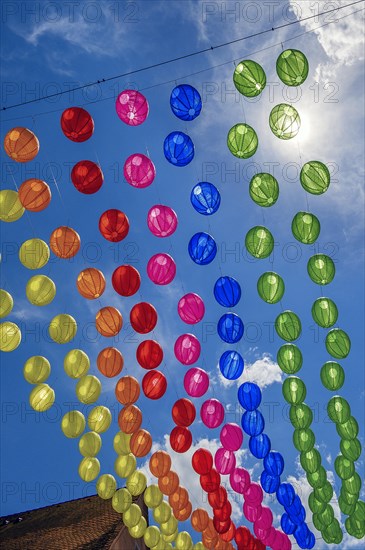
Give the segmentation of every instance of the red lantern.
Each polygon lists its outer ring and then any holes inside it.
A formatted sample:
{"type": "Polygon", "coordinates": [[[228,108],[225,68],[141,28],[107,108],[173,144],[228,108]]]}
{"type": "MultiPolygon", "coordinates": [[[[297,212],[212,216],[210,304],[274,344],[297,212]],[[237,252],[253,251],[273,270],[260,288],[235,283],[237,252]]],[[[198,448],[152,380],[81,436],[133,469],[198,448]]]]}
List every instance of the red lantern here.
{"type": "Polygon", "coordinates": [[[227,502],[227,493],[226,489],[222,486],[220,486],[218,490],[210,493],[208,495],[208,499],[209,503],[213,509],[220,508],[227,502]]]}
{"type": "Polygon", "coordinates": [[[243,527],[239,527],[236,529],[235,538],[236,543],[239,550],[246,550],[252,538],[253,538],[248,528],[244,526],[243,527]]]}
{"type": "Polygon", "coordinates": [[[133,329],[138,333],[145,334],[153,330],[157,323],[157,313],[154,307],[150,303],[142,302],[137,304],[131,309],[130,314],[130,321],[133,329]]]}
{"type": "Polygon", "coordinates": [[[208,450],[204,449],[199,449],[192,455],[192,464],[194,471],[200,475],[204,475],[208,474],[212,470],[213,464],[213,459],[212,455],[208,450]]]}
{"type": "Polygon", "coordinates": [[[219,473],[213,468],[212,468],[208,474],[202,475],[200,477],[200,481],[202,489],[208,493],[216,491],[219,489],[221,478],[219,473]]]}
{"type": "Polygon", "coordinates": [[[230,519],[224,521],[220,521],[215,515],[213,519],[213,524],[216,530],[219,534],[223,534],[227,532],[229,530],[231,523],[231,519],[229,518],[230,519]]]}
{"type": "Polygon", "coordinates": [[[144,376],[142,380],[142,388],[144,393],[147,398],[154,400],[160,399],[165,393],[167,388],[167,384],[166,377],[159,371],[151,371],[144,376]]]}
{"type": "Polygon", "coordinates": [[[231,517],[232,511],[232,507],[229,501],[227,499],[227,502],[220,508],[215,509],[214,512],[215,517],[220,521],[226,521],[231,517]]]}
{"type": "Polygon", "coordinates": [[[109,209],[102,214],[99,220],[99,230],[103,237],[107,240],[113,242],[119,242],[125,238],[128,234],[129,230],[129,221],[126,215],[122,211],[115,209],[109,209]]]}
{"type": "Polygon", "coordinates": [[[153,340],[143,340],[139,345],[136,352],[136,357],[139,364],[142,368],[149,370],[154,369],[160,365],[163,359],[163,351],[159,343],[153,340]]]}
{"type": "Polygon", "coordinates": [[[116,268],[112,276],[112,284],[115,291],[120,295],[125,297],[133,295],[139,290],[141,282],[140,275],[138,271],[133,267],[129,265],[123,265],[116,268]]]}
{"type": "Polygon", "coordinates": [[[71,179],[76,189],[80,192],[84,194],[93,194],[97,192],[101,187],[103,183],[103,174],[99,166],[95,163],[88,160],[84,160],[77,163],[73,168],[71,174],[71,179]]]}
{"type": "Polygon", "coordinates": [[[173,406],[172,411],[172,417],[175,423],[179,426],[183,427],[187,427],[191,425],[195,419],[196,415],[196,411],[195,407],[189,399],[183,398],[178,400],[177,400],[173,406]]]}
{"type": "Polygon", "coordinates": [[[192,441],[192,435],[188,428],[184,427],[177,426],[171,431],[170,438],[170,444],[173,450],[179,453],[183,453],[187,451],[191,447],[192,441]]]}
{"type": "Polygon", "coordinates": [[[220,535],[222,540],[228,542],[232,541],[235,536],[236,530],[235,524],[231,521],[231,524],[227,532],[224,533],[220,535]]]}
{"type": "Polygon", "coordinates": [[[92,136],[94,129],[94,123],[92,117],[85,109],[77,107],[71,107],[64,111],[61,116],[61,128],[65,136],[72,141],[77,142],[83,142],[87,140],[92,136]]]}

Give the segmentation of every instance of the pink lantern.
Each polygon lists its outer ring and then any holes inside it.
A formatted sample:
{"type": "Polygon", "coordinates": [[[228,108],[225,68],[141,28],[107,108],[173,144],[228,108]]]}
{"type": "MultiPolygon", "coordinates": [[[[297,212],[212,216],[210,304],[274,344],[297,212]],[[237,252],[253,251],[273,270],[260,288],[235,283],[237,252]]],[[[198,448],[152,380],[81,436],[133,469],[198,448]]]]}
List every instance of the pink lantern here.
{"type": "Polygon", "coordinates": [[[274,550],[290,550],[291,548],[291,544],[290,540],[287,535],[278,530],[276,530],[276,535],[274,540],[272,544],[271,543],[271,548],[274,550]]]}
{"type": "Polygon", "coordinates": [[[236,424],[232,423],[228,423],[223,426],[220,433],[220,440],[224,448],[230,451],[237,451],[242,446],[243,440],[243,433],[241,428],[236,424]]]}
{"type": "Polygon", "coordinates": [[[278,531],[273,527],[269,528],[266,535],[263,539],[262,537],[262,542],[267,546],[271,547],[272,548],[275,542],[278,531]]]}
{"type": "Polygon", "coordinates": [[[243,512],[246,519],[251,522],[254,522],[261,513],[262,508],[260,504],[256,505],[248,504],[250,503],[245,502],[243,506],[243,512]]]}
{"type": "Polygon", "coordinates": [[[262,489],[259,484],[255,483],[251,483],[244,493],[245,502],[246,502],[254,506],[257,506],[262,503],[263,497],[263,493],[262,489]]]}
{"type": "Polygon", "coordinates": [[[207,427],[211,429],[216,428],[223,422],[224,418],[224,409],[222,404],[217,399],[209,399],[202,404],[200,413],[202,421],[207,427]]]}
{"type": "Polygon", "coordinates": [[[272,526],[273,520],[273,515],[271,511],[268,507],[264,506],[263,505],[261,515],[257,518],[256,523],[259,528],[264,530],[268,529],[272,526]]]}
{"type": "Polygon", "coordinates": [[[147,265],[147,272],[148,276],[152,282],[158,285],[166,285],[170,283],[174,278],[176,274],[176,265],[172,257],[167,254],[163,253],[158,253],[150,258],[147,265]]]}
{"type": "Polygon", "coordinates": [[[230,484],[233,490],[239,494],[243,494],[250,484],[250,477],[249,473],[246,469],[242,468],[235,468],[230,475],[230,484]]]}
{"type": "Polygon", "coordinates": [[[173,234],[177,227],[178,221],[177,216],[173,209],[167,206],[159,204],[160,205],[154,205],[149,211],[147,217],[147,222],[149,230],[153,233],[154,236],[162,238],[167,237],[173,234]]]}
{"type": "Polygon", "coordinates": [[[181,298],[178,303],[178,313],[180,317],[185,323],[190,324],[195,324],[199,322],[203,319],[205,312],[205,308],[204,303],[201,297],[194,293],[188,293],[181,298]]]}
{"type": "Polygon", "coordinates": [[[142,154],[138,153],[129,156],[125,161],[123,170],[124,176],[127,182],[132,186],[138,188],[143,188],[147,187],[152,184],[155,178],[156,172],[155,167],[152,161],[146,156],[142,154]]]}
{"type": "Polygon", "coordinates": [[[261,540],[267,536],[269,531],[269,529],[264,529],[259,526],[257,522],[258,521],[257,519],[254,523],[253,528],[254,533],[259,540],[261,540]]]}
{"type": "Polygon", "coordinates": [[[197,367],[193,367],[187,371],[184,377],[184,386],[185,390],[189,396],[197,398],[203,396],[207,392],[209,385],[209,377],[205,371],[197,367]]]}
{"type": "Polygon", "coordinates": [[[200,356],[201,348],[200,343],[196,336],[192,334],[183,334],[177,338],[174,347],[174,351],[176,359],[184,365],[190,365],[196,362],[200,356]]]}
{"type": "Polygon", "coordinates": [[[218,472],[223,475],[230,474],[234,469],[236,464],[236,460],[235,456],[233,452],[225,449],[221,448],[216,451],[215,458],[215,466],[218,472]]]}
{"type": "Polygon", "coordinates": [[[116,109],[118,117],[125,123],[130,126],[136,126],[142,124],[147,118],[149,109],[147,99],[140,92],[133,90],[123,90],[118,96],[116,102],[116,109]]]}

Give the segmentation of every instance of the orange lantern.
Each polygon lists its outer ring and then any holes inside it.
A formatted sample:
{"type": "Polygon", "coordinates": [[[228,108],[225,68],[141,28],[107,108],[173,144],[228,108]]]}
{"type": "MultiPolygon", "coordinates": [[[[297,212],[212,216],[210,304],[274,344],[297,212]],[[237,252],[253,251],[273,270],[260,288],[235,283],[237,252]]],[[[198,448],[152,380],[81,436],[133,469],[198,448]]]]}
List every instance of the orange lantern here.
{"type": "Polygon", "coordinates": [[[136,432],[140,428],[142,421],[142,415],[141,411],[137,406],[133,405],[128,405],[122,409],[119,413],[118,418],[118,423],[121,431],[127,434],[132,434],[136,432]]]}
{"type": "Polygon", "coordinates": [[[137,379],[129,375],[127,375],[118,380],[115,390],[116,397],[118,401],[122,404],[126,406],[135,403],[138,399],[140,395],[140,387],[139,383],[137,379]]]}
{"type": "Polygon", "coordinates": [[[159,478],[158,481],[158,485],[161,492],[165,495],[170,495],[176,491],[178,489],[179,485],[179,477],[175,472],[171,470],[166,475],[159,478]]]}
{"type": "Polygon", "coordinates": [[[96,299],[100,297],[103,293],[105,289],[106,284],[104,276],[102,272],[95,268],[87,268],[80,272],[77,278],[76,282],[78,291],[84,298],[89,299],[96,299]]]}
{"type": "Polygon", "coordinates": [[[173,509],[179,510],[185,508],[189,501],[189,497],[188,492],[184,487],[180,486],[179,486],[175,492],[170,495],[168,500],[173,509]]]}
{"type": "Polygon", "coordinates": [[[158,478],[167,475],[171,468],[171,459],[169,455],[164,451],[157,451],[151,455],[149,463],[149,468],[152,474],[153,475],[158,478]]]}
{"type": "Polygon", "coordinates": [[[176,510],[175,508],[173,512],[175,517],[178,521],[186,521],[191,515],[192,509],[192,505],[190,501],[189,501],[185,507],[181,509],[176,510]]]}
{"type": "Polygon", "coordinates": [[[113,347],[107,347],[100,351],[97,358],[97,367],[100,372],[106,377],[111,378],[117,375],[122,371],[124,364],[124,360],[122,355],[119,350],[113,347]]]}
{"type": "Polygon", "coordinates": [[[191,518],[191,524],[194,529],[199,532],[205,531],[203,530],[207,528],[209,521],[209,516],[205,509],[198,508],[192,513],[191,518]]]}
{"type": "Polygon", "coordinates": [[[134,432],[130,440],[130,448],[132,453],[137,457],[143,457],[147,455],[150,451],[152,446],[152,438],[149,432],[143,429],[140,429],[134,432]]]}
{"type": "Polygon", "coordinates": [[[108,306],[99,310],[96,315],[96,327],[99,333],[103,336],[108,337],[112,337],[117,335],[120,331],[122,327],[123,321],[122,315],[115,307],[108,306]]]}
{"type": "Polygon", "coordinates": [[[23,127],[15,127],[6,134],[4,141],[4,147],[5,151],[9,157],[17,162],[27,162],[33,160],[39,152],[39,141],[33,132],[23,127]]]}
{"type": "Polygon", "coordinates": [[[54,254],[60,258],[64,259],[68,259],[74,257],[80,249],[80,238],[77,232],[71,228],[66,226],[62,226],[55,229],[52,233],[50,239],[50,247],[54,254]]]}
{"type": "Polygon", "coordinates": [[[218,543],[219,538],[213,524],[213,521],[209,518],[208,526],[203,530],[202,537],[202,542],[205,547],[210,550],[215,550],[215,548],[218,543]]]}
{"type": "Polygon", "coordinates": [[[226,533],[220,534],[220,538],[224,541],[229,542],[234,538],[236,530],[235,524],[231,521],[230,527],[226,533]]]}
{"type": "Polygon", "coordinates": [[[34,212],[38,212],[44,210],[49,204],[51,200],[51,192],[49,186],[43,181],[35,178],[31,178],[23,182],[20,187],[18,191],[19,199],[22,205],[26,210],[34,212]]]}

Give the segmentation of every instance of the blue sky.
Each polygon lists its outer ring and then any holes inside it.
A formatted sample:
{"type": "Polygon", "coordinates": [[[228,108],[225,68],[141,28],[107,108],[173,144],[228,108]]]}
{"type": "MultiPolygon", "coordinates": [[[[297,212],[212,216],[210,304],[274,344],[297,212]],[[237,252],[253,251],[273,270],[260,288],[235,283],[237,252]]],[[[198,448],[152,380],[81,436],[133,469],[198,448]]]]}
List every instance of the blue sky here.
{"type": "MultiPolygon", "coordinates": [[[[1,224],[2,256],[1,286],[13,295],[15,306],[8,320],[20,323],[24,341],[14,353],[1,355],[2,439],[1,483],[2,489],[1,515],[8,514],[94,493],[94,484],[85,485],[78,477],[77,470],[80,459],[76,440],[66,440],[59,427],[62,414],[77,406],[74,381],[65,376],[62,359],[71,348],[80,347],[91,357],[91,373],[98,375],[95,360],[101,348],[115,344],[126,359],[124,371],[142,380],[143,373],[135,360],[135,350],[141,338],[128,328],[129,309],[139,300],[151,301],[160,316],[154,335],[164,348],[165,362],[162,368],[168,380],[168,392],[159,403],[140,398],[144,427],[150,431],[157,446],[167,446],[166,437],[174,426],[169,412],[176,398],[184,396],[182,381],[185,369],[173,356],[173,342],[183,332],[194,332],[203,345],[199,364],[211,373],[210,396],[218,396],[226,406],[226,420],[239,422],[241,413],[236,407],[237,383],[229,384],[219,376],[216,364],[226,347],[218,338],[214,326],[224,311],[213,299],[213,283],[223,272],[239,279],[244,295],[235,310],[242,318],[247,330],[238,348],[247,364],[241,381],[254,379],[263,389],[262,409],[273,448],[282,452],[286,460],[283,478],[294,478],[304,503],[309,492],[291,439],[292,432],[281,390],[282,376],[274,358],[281,343],[271,327],[281,305],[267,305],[257,296],[256,281],[261,273],[272,268],[283,276],[287,287],[282,306],[299,314],[304,330],[298,343],[305,357],[301,373],[308,390],[306,402],[316,411],[313,427],[326,469],[332,473],[334,460],[340,449],[336,428],[326,419],[326,404],[331,395],[320,383],[319,370],[328,357],[324,344],[325,331],[316,329],[309,309],[321,291],[306,275],[306,260],[318,250],[334,257],[336,278],[323,292],[335,301],[339,310],[338,326],[351,336],[351,354],[342,362],[347,378],[340,393],[350,401],[352,413],[361,424],[360,438],[363,444],[364,385],[363,232],[363,88],[364,84],[361,40],[363,12],[307,34],[302,33],[320,25],[312,21],[95,87],[3,112],[1,138],[14,126],[27,126],[37,134],[41,147],[36,160],[24,166],[14,164],[2,151],[2,188],[12,188],[33,175],[47,181],[52,191],[52,204],[44,212],[27,214],[14,224],[1,224]],[[48,241],[53,228],[67,224],[77,230],[82,240],[81,252],[71,261],[52,260],[41,272],[52,278],[58,288],[55,300],[43,309],[29,304],[24,293],[27,280],[34,274],[20,264],[16,250],[25,239],[38,237],[48,241]],[[290,224],[295,212],[306,209],[306,195],[297,178],[302,161],[320,160],[328,164],[333,175],[330,188],[323,196],[308,196],[310,210],[320,218],[322,229],[316,248],[299,245],[291,235],[290,224]],[[52,366],[49,382],[56,392],[56,406],[43,416],[33,412],[27,403],[31,387],[23,380],[22,367],[29,355],[46,355],[52,366]],[[275,74],[275,64],[281,44],[304,51],[310,63],[310,72],[296,99],[294,90],[287,91],[275,74]],[[262,65],[267,75],[268,85],[258,100],[242,102],[231,81],[235,62],[249,57],[262,65]],[[129,129],[116,116],[114,105],[115,94],[131,86],[144,91],[151,109],[146,124],[129,129]],[[86,104],[97,97],[99,101],[86,106],[95,120],[95,134],[83,144],[70,143],[61,132],[59,118],[65,107],[86,104]],[[278,140],[269,130],[268,115],[275,104],[288,101],[288,92],[304,123],[297,139],[287,142],[278,140]],[[176,82],[194,85],[203,97],[203,112],[194,122],[183,123],[170,112],[169,97],[176,82]],[[138,191],[127,184],[122,176],[123,162],[131,153],[147,151],[156,165],[157,177],[151,187],[138,191]],[[226,148],[227,131],[235,124],[245,120],[257,130],[260,146],[254,158],[239,162],[226,148]],[[174,129],[188,132],[195,144],[195,159],[189,166],[179,169],[165,162],[162,146],[165,136],[174,129]],[[78,193],[69,179],[72,166],[82,158],[101,163],[105,183],[97,194],[88,196],[78,193]],[[278,180],[281,194],[275,207],[263,211],[249,199],[248,182],[256,171],[270,171],[278,180]],[[147,230],[146,215],[151,205],[162,202],[174,208],[179,218],[178,231],[169,239],[156,239],[147,230]],[[98,234],[99,214],[114,206],[127,214],[131,227],[127,240],[113,246],[98,234]],[[193,210],[189,200],[191,188],[200,180],[212,181],[221,191],[222,205],[216,215],[205,218],[193,210]],[[119,308],[125,320],[125,327],[113,343],[86,329],[99,308],[110,304],[119,308]],[[244,251],[244,237],[249,228],[264,223],[275,236],[275,252],[271,259],[252,261],[244,251]],[[177,262],[177,277],[170,286],[154,287],[146,275],[146,262],[156,252],[169,252],[177,262]],[[106,293],[95,303],[84,300],[76,291],[76,274],[89,265],[102,269],[107,281],[106,293]],[[220,248],[215,261],[208,266],[196,266],[187,255],[187,243],[195,231],[211,232],[220,248]],[[115,294],[110,281],[114,268],[129,262],[141,272],[142,283],[139,295],[124,299],[115,294]],[[59,312],[74,315],[80,328],[73,343],[62,346],[49,342],[46,331],[50,319],[59,312]],[[188,291],[200,293],[207,307],[203,322],[192,328],[182,322],[175,311],[179,298],[188,291]]],[[[239,3],[235,2],[114,2],[44,3],[2,3],[2,105],[9,105],[128,71],[295,20],[296,15],[312,15],[308,2],[239,3]]],[[[115,380],[102,380],[104,390],[98,402],[112,408],[114,424],[104,436],[101,454],[102,473],[112,473],[115,456],[111,443],[116,432],[118,407],[114,398],[115,380]]],[[[201,505],[202,496],[189,474],[189,454],[173,458],[182,480],[191,489],[193,506],[201,505]]],[[[220,431],[209,433],[199,421],[192,427],[194,446],[206,444],[215,450],[220,431]]],[[[257,480],[262,468],[249,455],[246,437],[239,458],[257,480]]],[[[339,494],[339,480],[333,475],[335,492],[339,494]]],[[[360,7],[356,6],[338,13],[339,17],[360,7]]],[[[365,469],[362,455],[356,471],[365,469]]],[[[318,2],[319,8],[329,9],[326,2],[318,2]]],[[[234,519],[241,520],[237,503],[234,519]]],[[[359,543],[345,539],[348,548],[359,543]]],[[[282,510],[273,503],[276,515],[282,510]]],[[[335,16],[327,15],[326,24],[335,16]]]]}

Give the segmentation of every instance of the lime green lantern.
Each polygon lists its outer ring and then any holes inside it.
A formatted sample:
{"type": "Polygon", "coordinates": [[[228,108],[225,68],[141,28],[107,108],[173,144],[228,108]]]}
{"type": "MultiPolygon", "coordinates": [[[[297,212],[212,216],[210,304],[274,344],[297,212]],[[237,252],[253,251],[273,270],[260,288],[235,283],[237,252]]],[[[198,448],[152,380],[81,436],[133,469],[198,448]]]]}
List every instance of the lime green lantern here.
{"type": "Polygon", "coordinates": [[[144,493],[144,501],[148,508],[154,509],[155,508],[160,505],[163,499],[163,495],[158,486],[154,484],[150,484],[146,489],[144,493]]]}
{"type": "Polygon", "coordinates": [[[266,227],[260,226],[256,226],[251,228],[246,235],[245,241],[245,245],[247,250],[250,254],[256,258],[262,259],[268,257],[271,253],[274,247],[274,239],[270,231],[266,227]]]}
{"type": "Polygon", "coordinates": [[[279,302],[282,298],[284,294],[285,289],[285,285],[283,280],[277,273],[273,272],[264,272],[260,277],[257,283],[257,288],[259,295],[266,303],[273,304],[279,302]]]}
{"type": "Polygon", "coordinates": [[[107,500],[112,498],[115,493],[117,488],[117,484],[115,479],[113,475],[109,474],[102,474],[98,479],[96,485],[96,489],[97,493],[102,499],[107,500]]]}
{"type": "Polygon", "coordinates": [[[342,485],[342,489],[346,494],[347,498],[350,495],[358,495],[360,491],[362,483],[361,479],[357,472],[355,472],[353,476],[348,479],[344,480],[343,481],[342,485]]]}
{"type": "Polygon", "coordinates": [[[80,436],[85,431],[86,421],[84,416],[81,412],[76,410],[72,410],[65,414],[62,419],[61,424],[61,428],[65,436],[69,438],[76,438],[80,436]]]}
{"type": "Polygon", "coordinates": [[[62,344],[69,343],[75,337],[77,330],[77,324],[75,320],[71,315],[67,314],[59,314],[52,319],[49,326],[49,334],[52,340],[57,343],[62,344]]]}
{"type": "Polygon", "coordinates": [[[361,454],[362,449],[360,441],[356,438],[352,439],[342,439],[340,442],[340,448],[342,455],[353,462],[357,461],[361,454]]]}
{"type": "Polygon", "coordinates": [[[32,356],[25,363],[23,371],[24,377],[27,382],[31,384],[39,384],[45,382],[49,376],[51,371],[51,367],[49,361],[45,357],[41,356],[32,356]]]}
{"type": "Polygon", "coordinates": [[[337,474],[341,479],[348,479],[352,477],[354,475],[355,471],[354,463],[343,456],[342,455],[338,455],[335,460],[334,466],[337,474]]]}
{"type": "Polygon", "coordinates": [[[19,199],[18,193],[17,191],[5,189],[0,191],[0,220],[6,222],[12,222],[16,221],[21,218],[24,213],[25,209],[19,199]]]}
{"type": "Polygon", "coordinates": [[[312,423],[313,419],[313,414],[311,409],[304,403],[298,403],[300,404],[290,406],[289,414],[290,420],[295,429],[305,429],[309,428],[312,423]]]}
{"type": "Polygon", "coordinates": [[[153,516],[156,522],[161,524],[162,523],[167,523],[170,518],[172,513],[172,509],[168,502],[162,501],[158,506],[154,508],[153,512],[153,516]]]}
{"type": "Polygon", "coordinates": [[[101,392],[101,382],[96,376],[92,375],[85,375],[81,377],[76,386],[76,395],[80,402],[87,404],[95,403],[100,396],[101,392]]]}
{"type": "Polygon", "coordinates": [[[307,192],[312,194],[319,195],[325,193],[329,187],[330,183],[330,173],[326,165],[319,161],[310,161],[303,165],[300,175],[300,181],[302,186],[307,192]]]}
{"type": "Polygon", "coordinates": [[[313,431],[308,428],[306,429],[298,429],[294,430],[293,437],[293,441],[294,445],[298,451],[303,452],[309,451],[314,447],[315,441],[315,437],[313,431]]]}
{"type": "Polygon", "coordinates": [[[343,386],[345,378],[345,374],[343,369],[339,363],[331,361],[328,361],[322,366],[320,374],[321,379],[323,386],[331,391],[335,391],[339,389],[343,386]]]}
{"type": "Polygon", "coordinates": [[[306,396],[306,387],[304,383],[301,379],[297,377],[292,376],[287,378],[286,378],[283,384],[282,388],[282,392],[284,397],[286,401],[292,405],[297,405],[303,403],[306,396]]]}
{"type": "MultiPolygon", "coordinates": [[[[176,539],[178,535],[178,529],[177,529],[170,535],[161,535],[161,540],[165,542],[164,543],[163,550],[169,550],[173,549],[172,544],[176,539]]],[[[156,550],[155,548],[152,550],[156,550]]]]}
{"type": "Polygon", "coordinates": [[[99,475],[100,471],[100,463],[98,459],[94,457],[85,457],[80,463],[78,471],[80,477],[83,481],[88,482],[93,481],[99,475]]]}
{"type": "Polygon", "coordinates": [[[266,85],[266,76],[264,71],[259,64],[251,60],[244,60],[239,63],[235,69],[233,76],[233,81],[236,88],[240,93],[246,97],[256,97],[262,92],[266,85]]]}
{"type": "Polygon", "coordinates": [[[277,361],[281,370],[287,374],[294,374],[300,370],[303,363],[303,359],[302,354],[299,348],[294,344],[289,343],[281,346],[278,351],[277,356],[277,361]]]}
{"type": "Polygon", "coordinates": [[[29,401],[30,405],[35,411],[40,412],[44,412],[51,408],[55,401],[55,393],[53,389],[47,384],[42,383],[35,386],[30,394],[29,401]]]}
{"type": "Polygon", "coordinates": [[[293,49],[287,49],[280,54],[277,60],[276,65],[277,74],[282,82],[288,86],[299,86],[304,83],[308,75],[309,70],[309,66],[307,58],[301,51],[293,49]]]}
{"type": "Polygon", "coordinates": [[[19,346],[21,342],[21,333],[20,329],[17,324],[12,322],[6,321],[0,324],[0,350],[6,352],[11,352],[15,350],[19,346]]]}
{"type": "Polygon", "coordinates": [[[340,424],[340,423],[336,424],[336,428],[339,435],[343,440],[351,440],[356,438],[359,432],[359,428],[358,424],[356,420],[353,416],[349,416],[351,417],[346,421],[340,424]]]}
{"type": "Polygon", "coordinates": [[[356,538],[361,539],[365,536],[365,522],[362,518],[362,520],[355,519],[352,515],[345,520],[345,527],[348,534],[356,538]]]}
{"type": "Polygon", "coordinates": [[[333,260],[328,256],[324,254],[315,254],[309,258],[307,266],[307,270],[310,277],[313,282],[320,285],[326,285],[330,283],[333,279],[335,275],[335,266],[333,260]]]}
{"type": "Polygon", "coordinates": [[[50,256],[50,251],[48,246],[46,242],[37,238],[26,240],[21,246],[19,252],[19,257],[20,261],[26,268],[34,270],[39,269],[43,267],[48,263],[50,256]]]}
{"type": "Polygon", "coordinates": [[[354,513],[352,515],[355,519],[359,520],[363,520],[365,517],[365,502],[360,500],[359,500],[356,505],[354,513]]]}
{"type": "MultiPolygon", "coordinates": [[[[322,465],[317,469],[317,470],[311,473],[307,472],[307,479],[312,488],[316,488],[321,487],[326,483],[327,479],[327,475],[326,471],[322,465]]],[[[314,498],[314,494],[312,493],[313,494],[313,498],[314,498]]]]}
{"type": "Polygon", "coordinates": [[[337,423],[342,424],[347,421],[350,417],[351,413],[349,404],[346,399],[339,396],[335,396],[330,399],[328,403],[327,408],[328,415],[333,422],[337,423]]]}
{"type": "Polygon", "coordinates": [[[329,481],[326,481],[322,486],[314,488],[314,496],[319,500],[326,503],[330,502],[333,496],[333,488],[329,481]]]}
{"type": "Polygon", "coordinates": [[[110,411],[106,406],[99,405],[90,410],[88,417],[88,423],[89,429],[98,433],[102,433],[106,432],[109,428],[111,424],[112,420],[112,416],[110,411]]]}
{"type": "Polygon", "coordinates": [[[145,544],[148,548],[152,548],[158,544],[160,540],[161,534],[160,536],[160,531],[157,526],[151,525],[149,526],[148,526],[144,535],[144,542],[145,544]]]}
{"type": "Polygon", "coordinates": [[[115,511],[119,513],[125,513],[130,507],[132,503],[132,496],[127,488],[122,488],[117,490],[114,494],[112,498],[112,506],[115,511]]]}
{"type": "Polygon", "coordinates": [[[251,180],[249,186],[249,193],[252,200],[257,204],[262,207],[269,207],[273,206],[276,202],[279,196],[279,186],[277,180],[271,174],[267,173],[257,173],[251,180]]]}
{"type": "Polygon", "coordinates": [[[318,218],[313,214],[308,212],[300,211],[293,218],[291,227],[293,235],[295,239],[304,244],[312,244],[318,239],[320,232],[320,223],[318,218]]]}
{"type": "Polygon", "coordinates": [[[88,371],[90,366],[90,362],[89,358],[85,352],[79,349],[73,349],[67,353],[64,359],[64,368],[67,375],[75,379],[80,378],[85,375],[88,371]]]}
{"type": "Polygon", "coordinates": [[[320,515],[321,521],[323,526],[327,527],[328,526],[333,522],[334,518],[334,512],[332,507],[328,504],[326,504],[323,510],[320,515]]]}
{"type": "Polygon", "coordinates": [[[28,282],[26,286],[26,294],[27,298],[32,305],[40,306],[44,306],[50,304],[55,297],[56,293],[56,287],[54,283],[51,279],[44,275],[34,275],[28,282]]]}
{"type": "Polygon", "coordinates": [[[189,533],[186,531],[182,531],[180,532],[179,532],[175,541],[175,548],[178,550],[192,550],[193,546],[193,542],[191,537],[189,533]]]}
{"type": "Polygon", "coordinates": [[[333,329],[327,334],[325,342],[326,348],[329,354],[334,357],[338,359],[343,359],[347,357],[350,351],[351,347],[351,342],[349,337],[346,332],[341,329],[333,329]]]}
{"type": "Polygon", "coordinates": [[[206,548],[200,540],[199,542],[198,542],[193,546],[193,550],[207,550],[206,548]]]}
{"type": "Polygon", "coordinates": [[[142,515],[140,507],[137,504],[133,503],[131,505],[126,511],[123,515],[123,521],[126,526],[126,527],[131,528],[137,525],[140,520],[142,515]]]}
{"type": "Polygon", "coordinates": [[[115,471],[120,478],[126,478],[132,474],[136,469],[136,457],[131,453],[127,455],[119,455],[115,461],[114,466],[115,471]]]}
{"type": "MultiPolygon", "coordinates": [[[[343,484],[340,493],[340,495],[345,502],[350,505],[356,505],[357,502],[359,497],[359,490],[354,493],[350,493],[345,489],[343,484]]],[[[344,482],[348,480],[342,480],[344,482]]]]}
{"type": "Polygon", "coordinates": [[[320,327],[324,328],[328,328],[332,326],[336,323],[338,316],[338,310],[336,304],[329,298],[321,297],[316,300],[313,304],[311,312],[314,320],[320,327]]]}
{"type": "Polygon", "coordinates": [[[286,140],[292,139],[298,134],[301,124],[301,122],[299,114],[295,108],[288,104],[277,104],[272,110],[270,114],[269,121],[270,127],[275,136],[281,139],[286,140]]]}
{"type": "Polygon", "coordinates": [[[332,523],[328,526],[323,529],[321,533],[322,533],[323,540],[328,544],[340,544],[343,538],[343,535],[342,530],[337,519],[334,519],[332,523]]]}
{"type": "Polygon", "coordinates": [[[132,538],[138,539],[143,537],[146,531],[147,527],[147,523],[146,519],[142,516],[137,524],[129,529],[129,533],[132,538]]]}
{"type": "Polygon", "coordinates": [[[355,502],[350,504],[346,502],[346,500],[340,495],[338,499],[338,503],[341,511],[342,513],[348,516],[352,514],[355,510],[356,506],[356,503],[355,502]]]}
{"type": "Polygon", "coordinates": [[[91,431],[86,433],[80,438],[79,443],[79,450],[83,457],[95,457],[100,451],[102,445],[102,441],[100,435],[93,431],[91,431]]]}
{"type": "Polygon", "coordinates": [[[127,455],[131,453],[130,444],[130,440],[132,436],[132,434],[125,434],[124,432],[120,431],[115,435],[113,442],[113,446],[115,451],[118,455],[127,455]]]}
{"type": "Polygon", "coordinates": [[[277,333],[280,338],[289,342],[293,341],[299,338],[301,331],[301,322],[298,316],[294,312],[287,310],[278,315],[275,321],[275,328],[277,333]]]}
{"type": "Polygon", "coordinates": [[[227,144],[230,151],[234,156],[241,159],[245,159],[249,158],[254,155],[257,150],[258,146],[258,139],[257,135],[255,131],[252,127],[247,124],[243,123],[238,123],[230,129],[228,135],[227,140],[227,144]]]}
{"type": "Polygon", "coordinates": [[[173,535],[176,531],[178,527],[178,522],[176,518],[171,513],[171,516],[168,521],[165,522],[160,524],[160,530],[163,535],[168,536],[173,535]]]}
{"type": "Polygon", "coordinates": [[[138,470],[136,470],[129,475],[126,481],[126,486],[132,496],[138,496],[143,493],[146,488],[147,484],[147,479],[144,473],[138,470]]]}
{"type": "Polygon", "coordinates": [[[326,504],[316,499],[313,492],[309,495],[308,499],[308,503],[309,507],[313,514],[319,514],[323,511],[326,506],[326,504]]]}
{"type": "Polygon", "coordinates": [[[13,308],[13,299],[11,295],[6,291],[2,289],[0,289],[0,318],[6,317],[6,316],[10,314],[13,308]]]}

